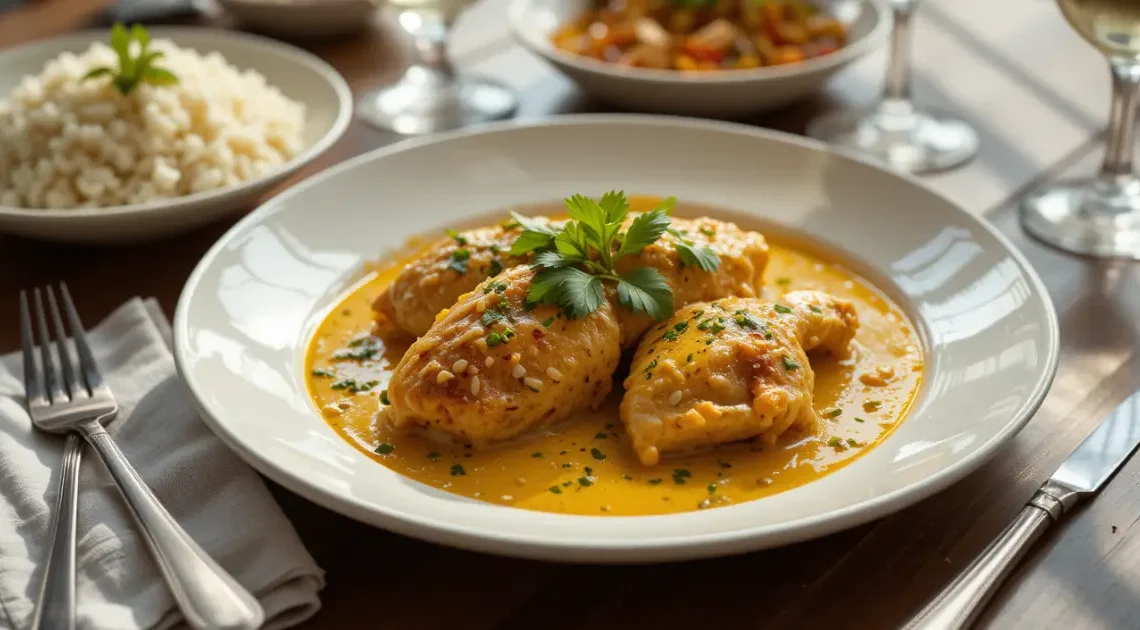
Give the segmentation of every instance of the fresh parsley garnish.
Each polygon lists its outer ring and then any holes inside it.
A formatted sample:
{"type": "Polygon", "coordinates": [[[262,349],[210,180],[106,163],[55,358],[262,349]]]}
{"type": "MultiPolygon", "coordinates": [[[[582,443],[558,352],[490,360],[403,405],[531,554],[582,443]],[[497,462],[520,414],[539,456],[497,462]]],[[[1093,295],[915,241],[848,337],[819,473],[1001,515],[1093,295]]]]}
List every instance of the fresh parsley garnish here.
{"type": "Polygon", "coordinates": [[[801,366],[797,363],[790,359],[785,355],[781,357],[783,365],[786,371],[789,372],[799,369],[801,366]]]}
{"type": "Polygon", "coordinates": [[[549,489],[550,492],[554,494],[562,494],[562,491],[560,487],[556,486],[551,486],[549,489]]]}
{"type": "Polygon", "coordinates": [[[447,266],[461,275],[466,274],[468,270],[468,263],[471,255],[469,250],[464,248],[459,248],[451,252],[447,266]]]}
{"type": "Polygon", "coordinates": [[[782,304],[776,303],[773,307],[776,312],[782,314],[790,314],[794,312],[792,308],[789,307],[782,304]]]}
{"type": "Polygon", "coordinates": [[[489,265],[487,273],[490,277],[496,276],[501,273],[504,268],[502,262],[498,258],[494,258],[489,265]]]}
{"type": "Polygon", "coordinates": [[[606,459],[606,455],[599,450],[597,447],[591,449],[591,454],[594,459],[599,461],[603,461],[606,459]]]}
{"type": "Polygon", "coordinates": [[[720,261],[718,255],[710,248],[706,246],[699,246],[675,229],[669,228],[668,232],[675,238],[678,255],[683,266],[695,266],[703,271],[710,272],[718,268],[720,261]]]}
{"type": "Polygon", "coordinates": [[[460,464],[454,464],[450,469],[451,476],[465,476],[466,474],[464,467],[460,464]]]}
{"type": "Polygon", "coordinates": [[[489,310],[484,311],[481,321],[484,327],[489,327],[495,323],[505,320],[506,316],[501,312],[497,310],[489,310]]]}
{"type": "Polygon", "coordinates": [[[583,195],[574,195],[564,201],[571,219],[558,232],[546,224],[516,214],[512,215],[524,229],[511,248],[511,254],[517,256],[534,253],[532,268],[538,269],[527,297],[528,303],[557,305],[570,317],[584,317],[600,307],[604,299],[604,283],[615,284],[619,303],[631,312],[644,314],[659,321],[673,312],[672,292],[661,273],[652,267],[638,267],[623,273],[617,272],[617,264],[623,257],[637,254],[660,238],[669,229],[673,198],[668,199],[652,210],[635,217],[623,233],[622,228],[629,213],[629,203],[623,192],[611,191],[596,201],[583,195]]]}
{"type": "Polygon", "coordinates": [[[385,389],[380,392],[379,396],[380,402],[384,405],[390,405],[390,401],[388,395],[388,391],[389,390],[385,389]]]}
{"type": "Polygon", "coordinates": [[[455,241],[458,245],[462,246],[466,246],[469,242],[467,238],[460,233],[455,230],[451,229],[445,229],[445,233],[455,241]]]}
{"type": "Polygon", "coordinates": [[[142,82],[160,86],[176,84],[179,78],[168,70],[153,65],[164,53],[160,51],[149,51],[150,37],[146,29],[138,24],[133,24],[129,32],[121,23],[115,23],[111,29],[110,46],[117,56],[118,68],[104,67],[94,68],[83,76],[82,81],[102,77],[110,77],[112,85],[125,96],[142,82]],[[133,54],[132,47],[137,42],[137,55],[133,54]]]}
{"type": "Polygon", "coordinates": [[[387,442],[383,442],[375,448],[375,453],[383,455],[389,454],[395,450],[395,447],[391,444],[387,442]]]}
{"type": "Polygon", "coordinates": [[[677,485],[683,485],[686,483],[685,479],[693,477],[690,471],[686,469],[674,469],[672,474],[673,480],[677,485]]]}
{"type": "Polygon", "coordinates": [[[334,373],[326,369],[320,368],[314,368],[311,372],[312,375],[316,377],[330,377],[334,376],[334,373]]]}

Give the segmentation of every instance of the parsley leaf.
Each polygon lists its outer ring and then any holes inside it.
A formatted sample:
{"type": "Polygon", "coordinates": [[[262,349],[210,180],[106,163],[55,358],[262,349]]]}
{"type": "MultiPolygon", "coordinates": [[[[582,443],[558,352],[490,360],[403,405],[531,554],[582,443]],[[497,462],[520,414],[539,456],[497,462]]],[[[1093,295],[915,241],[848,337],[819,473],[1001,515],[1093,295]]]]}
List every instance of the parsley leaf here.
{"type": "Polygon", "coordinates": [[[544,268],[535,275],[528,296],[528,302],[543,302],[557,304],[572,319],[590,314],[602,304],[604,296],[601,278],[591,275],[574,267],[544,268]]]}
{"type": "Polygon", "coordinates": [[[670,316],[673,311],[673,298],[669,287],[664,278],[655,268],[647,267],[640,267],[622,275],[617,287],[619,302],[633,312],[642,312],[656,320],[662,320],[670,316]]]}
{"type": "Polygon", "coordinates": [[[445,229],[445,233],[455,241],[458,245],[462,246],[466,246],[469,240],[457,231],[452,229],[445,229]]]}
{"type": "Polygon", "coordinates": [[[679,258],[683,266],[695,266],[706,272],[714,271],[719,267],[720,261],[719,256],[710,248],[706,246],[698,246],[676,229],[669,228],[668,232],[675,238],[679,258]]]}
{"type": "Polygon", "coordinates": [[[654,210],[640,215],[633,220],[622,241],[621,247],[617,254],[616,258],[620,259],[622,256],[639,253],[646,247],[659,239],[668,228],[670,220],[667,214],[658,208],[654,210]]]}
{"type": "Polygon", "coordinates": [[[449,258],[448,267],[462,275],[467,273],[468,269],[468,264],[470,257],[470,251],[464,248],[460,248],[453,251],[449,258]]]}
{"type": "Polygon", "coordinates": [[[547,248],[551,246],[555,237],[558,232],[546,223],[511,212],[511,216],[522,228],[522,232],[512,245],[509,253],[513,256],[521,256],[530,252],[547,248]]]}

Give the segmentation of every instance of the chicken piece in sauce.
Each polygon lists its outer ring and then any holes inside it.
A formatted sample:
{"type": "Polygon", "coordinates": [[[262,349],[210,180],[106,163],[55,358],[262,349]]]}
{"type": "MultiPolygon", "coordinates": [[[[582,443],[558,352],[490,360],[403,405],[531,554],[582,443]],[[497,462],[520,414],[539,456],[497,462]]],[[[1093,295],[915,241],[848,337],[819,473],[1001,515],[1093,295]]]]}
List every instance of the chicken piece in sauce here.
{"type": "Polygon", "coordinates": [[[639,460],[646,465],[656,465],[662,456],[755,437],[770,444],[787,431],[812,432],[819,420],[812,403],[815,376],[806,353],[821,350],[840,355],[845,353],[858,327],[858,317],[850,303],[820,292],[800,291],[786,294],[776,302],[753,298],[730,298],[680,308],[670,319],[652,328],[641,342],[633,359],[620,414],[639,460]]]}
{"type": "MultiPolygon", "coordinates": [[[[763,273],[769,259],[769,247],[761,233],[741,229],[734,224],[709,218],[686,219],[673,217],[670,226],[695,246],[707,246],[718,255],[720,262],[715,270],[707,272],[682,260],[676,236],[666,234],[636,255],[623,258],[618,264],[618,272],[627,272],[638,267],[653,267],[661,273],[672,291],[675,309],[697,302],[708,301],[729,297],[758,297],[762,286],[763,273]]],[[[626,348],[634,346],[654,321],[649,317],[620,309],[618,315],[622,330],[622,345],[626,348]]]]}
{"type": "Polygon", "coordinates": [[[620,333],[614,308],[608,300],[588,316],[569,320],[554,306],[527,307],[525,301],[535,272],[526,266],[517,266],[482,284],[441,315],[434,325],[410,347],[393,372],[388,387],[387,420],[396,428],[416,427],[448,436],[454,441],[482,447],[513,438],[531,429],[555,423],[579,409],[598,405],[612,389],[612,376],[621,358],[620,333]]]}
{"type": "Polygon", "coordinates": [[[497,275],[505,269],[524,263],[526,258],[509,256],[511,246],[522,230],[515,223],[509,222],[504,224],[462,231],[437,242],[407,264],[374,303],[373,308],[398,328],[417,336],[425,334],[435,321],[439,313],[455,304],[459,297],[475,288],[481,281],[497,275]]]}

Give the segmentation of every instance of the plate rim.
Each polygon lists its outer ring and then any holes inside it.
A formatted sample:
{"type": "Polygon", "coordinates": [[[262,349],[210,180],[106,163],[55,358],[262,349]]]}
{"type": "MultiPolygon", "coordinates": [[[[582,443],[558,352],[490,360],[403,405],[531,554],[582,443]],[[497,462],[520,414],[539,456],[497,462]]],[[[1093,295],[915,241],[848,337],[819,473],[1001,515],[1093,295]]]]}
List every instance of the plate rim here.
{"type": "MultiPolygon", "coordinates": [[[[337,97],[337,114],[328,130],[312,145],[273,171],[233,186],[168,199],[100,208],[74,208],[66,209],[22,208],[0,204],[0,218],[34,219],[51,222],[63,222],[76,219],[121,218],[141,214],[156,215],[176,213],[201,204],[207,204],[227,196],[248,194],[260,187],[272,184],[291,175],[323,154],[344,135],[353,118],[354,101],[350,87],[345,79],[333,66],[314,54],[291,44],[256,34],[209,27],[155,26],[147,29],[152,38],[172,39],[178,45],[177,37],[213,37],[235,41],[271,52],[300,65],[307,67],[327,82],[337,97]]],[[[105,28],[88,28],[26,43],[0,50],[0,63],[6,56],[22,53],[35,48],[51,48],[69,40],[91,43],[102,40],[107,32],[105,28]]],[[[226,58],[229,65],[236,65],[233,60],[226,58]]]]}
{"type": "MultiPolygon", "coordinates": [[[[864,524],[927,498],[972,473],[996,454],[997,450],[1020,432],[1041,406],[1056,375],[1060,351],[1059,321],[1053,301],[1041,278],[1020,250],[983,217],[972,215],[959,204],[913,175],[894,172],[862,155],[794,134],[738,123],[664,115],[636,114],[571,114],[548,119],[507,120],[429,136],[408,138],[361,154],[329,168],[275,196],[238,221],[207,250],[186,281],[178,301],[173,322],[175,365],[204,421],[227,446],[257,470],[284,487],[321,506],[364,523],[420,539],[464,549],[507,556],[575,562],[637,563],[715,557],[791,544],[864,524]],[[648,541],[593,540],[588,544],[539,536],[524,537],[471,529],[459,523],[403,514],[347,496],[332,493],[243,447],[223,423],[201,403],[204,398],[188,375],[187,339],[189,302],[208,267],[234,238],[284,207],[283,201],[359,165],[403,150],[513,129],[594,124],[630,124],[728,132],[788,143],[857,162],[899,178],[944,201],[968,221],[974,223],[997,241],[1026,277],[1044,303],[1046,354],[1041,375],[1010,423],[966,457],[918,482],[848,506],[774,525],[718,532],[656,537],[648,541]],[[759,538],[771,539],[763,545],[747,545],[747,541],[759,538]]],[[[595,516],[560,514],[565,519],[672,519],[676,514],[645,516],[595,516]]]]}

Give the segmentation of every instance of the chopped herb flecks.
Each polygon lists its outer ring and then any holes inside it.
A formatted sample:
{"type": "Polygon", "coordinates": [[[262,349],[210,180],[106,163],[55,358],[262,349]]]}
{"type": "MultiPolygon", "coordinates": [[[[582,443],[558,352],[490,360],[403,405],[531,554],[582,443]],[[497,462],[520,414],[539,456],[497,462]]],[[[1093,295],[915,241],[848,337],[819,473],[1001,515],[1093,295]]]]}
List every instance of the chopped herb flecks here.
{"type": "Polygon", "coordinates": [[[549,489],[550,492],[556,494],[562,494],[562,491],[560,487],[556,486],[551,486],[549,489]]]}
{"type": "Polygon", "coordinates": [[[773,308],[777,313],[784,314],[790,314],[794,312],[792,308],[789,307],[782,304],[776,303],[773,308]]]}
{"type": "Polygon", "coordinates": [[[692,476],[691,472],[686,469],[674,469],[672,476],[674,482],[678,485],[685,485],[685,478],[691,478],[692,476]]]}
{"type": "Polygon", "coordinates": [[[461,464],[455,464],[451,466],[450,471],[451,476],[465,476],[466,472],[464,468],[461,464]]]}
{"type": "Polygon", "coordinates": [[[606,459],[606,455],[596,448],[592,448],[590,452],[594,459],[599,461],[603,461],[606,459]]]}
{"type": "Polygon", "coordinates": [[[781,357],[785,370],[789,372],[799,369],[801,366],[784,355],[781,357]]]}
{"type": "Polygon", "coordinates": [[[394,451],[395,447],[391,444],[387,442],[383,442],[374,449],[377,454],[385,455],[390,453],[394,451]]]}
{"type": "Polygon", "coordinates": [[[468,239],[458,232],[452,229],[445,229],[445,233],[453,239],[458,245],[463,246],[468,245],[468,239]]]}
{"type": "Polygon", "coordinates": [[[466,274],[468,270],[468,264],[470,257],[470,251],[464,248],[459,248],[452,252],[449,259],[448,267],[461,275],[466,274]]]}
{"type": "Polygon", "coordinates": [[[312,376],[319,377],[333,377],[334,373],[328,370],[321,368],[316,368],[311,371],[312,376]]]}

